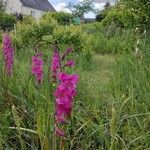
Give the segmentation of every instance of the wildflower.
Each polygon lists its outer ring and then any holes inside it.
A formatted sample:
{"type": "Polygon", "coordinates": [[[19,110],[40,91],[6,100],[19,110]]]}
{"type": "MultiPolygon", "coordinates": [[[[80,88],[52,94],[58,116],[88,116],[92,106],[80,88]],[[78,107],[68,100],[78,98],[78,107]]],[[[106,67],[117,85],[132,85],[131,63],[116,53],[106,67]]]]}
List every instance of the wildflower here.
{"type": "Polygon", "coordinates": [[[56,128],[56,135],[64,137],[65,135],[64,131],[60,129],[56,128]]]}
{"type": "Polygon", "coordinates": [[[71,114],[72,109],[73,105],[73,97],[76,96],[76,86],[78,82],[79,78],[78,75],[69,75],[65,73],[61,72],[63,73],[60,73],[58,77],[59,77],[60,83],[57,88],[54,94],[54,95],[56,98],[56,114],[57,122],[59,123],[63,123],[67,121],[67,119],[71,114]]]}
{"type": "Polygon", "coordinates": [[[73,60],[69,60],[64,66],[64,67],[68,66],[71,67],[75,65],[75,64],[73,60]]]}
{"type": "Polygon", "coordinates": [[[59,70],[61,67],[60,62],[60,58],[59,53],[57,49],[55,49],[54,52],[52,60],[51,73],[52,71],[52,77],[54,80],[55,83],[57,79],[57,75],[59,71],[59,70]]]}
{"type": "Polygon", "coordinates": [[[71,115],[72,110],[73,106],[74,98],[77,94],[76,90],[76,86],[78,82],[79,78],[79,76],[75,74],[70,75],[66,73],[62,72],[63,68],[69,66],[67,67],[71,67],[75,65],[74,61],[72,60],[67,61],[62,67],[61,64],[61,60],[62,62],[65,58],[72,50],[71,48],[68,48],[62,56],[60,60],[60,57],[57,49],[55,48],[53,56],[51,69],[52,73],[52,76],[55,82],[58,81],[58,85],[56,90],[54,93],[55,99],[56,97],[55,106],[55,122],[56,128],[55,126],[56,134],[59,136],[65,136],[65,134],[63,130],[58,128],[61,124],[65,124],[68,123],[69,118],[71,115]]]}
{"type": "Polygon", "coordinates": [[[78,84],[79,76],[75,74],[71,75],[66,74],[66,73],[63,72],[59,74],[59,78],[63,83],[68,84],[66,85],[71,87],[71,85],[75,87],[76,87],[77,82],[78,84]],[[69,86],[69,84],[70,84],[70,85],[69,86]]]}
{"type": "Polygon", "coordinates": [[[43,65],[44,63],[42,59],[40,57],[43,55],[41,53],[37,53],[36,55],[32,57],[32,74],[34,74],[36,78],[37,83],[41,83],[43,79],[43,65]]]}
{"type": "Polygon", "coordinates": [[[11,76],[13,71],[14,57],[14,50],[12,45],[12,41],[9,35],[10,34],[4,34],[3,37],[3,53],[5,64],[5,70],[7,75],[11,76]]]}

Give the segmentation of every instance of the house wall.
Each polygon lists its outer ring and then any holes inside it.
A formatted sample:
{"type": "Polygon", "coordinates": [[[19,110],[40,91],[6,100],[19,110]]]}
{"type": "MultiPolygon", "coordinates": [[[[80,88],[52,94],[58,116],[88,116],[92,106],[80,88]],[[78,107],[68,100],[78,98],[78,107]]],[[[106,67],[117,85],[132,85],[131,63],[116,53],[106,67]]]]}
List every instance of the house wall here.
{"type": "Polygon", "coordinates": [[[5,9],[7,13],[12,13],[19,12],[20,14],[21,10],[22,6],[23,6],[21,2],[19,1],[21,0],[2,0],[4,1],[5,9]]]}
{"type": "Polygon", "coordinates": [[[41,18],[42,14],[44,13],[43,11],[32,8],[27,7],[23,6],[23,4],[19,1],[21,0],[4,0],[4,1],[6,4],[6,12],[9,13],[13,13],[11,14],[17,13],[15,12],[22,13],[24,15],[32,15],[36,20],[37,18],[37,20],[41,18]]]}
{"type": "Polygon", "coordinates": [[[23,6],[21,12],[21,13],[26,15],[30,15],[36,19],[37,19],[37,20],[41,18],[41,17],[44,12],[36,9],[23,6]]]}

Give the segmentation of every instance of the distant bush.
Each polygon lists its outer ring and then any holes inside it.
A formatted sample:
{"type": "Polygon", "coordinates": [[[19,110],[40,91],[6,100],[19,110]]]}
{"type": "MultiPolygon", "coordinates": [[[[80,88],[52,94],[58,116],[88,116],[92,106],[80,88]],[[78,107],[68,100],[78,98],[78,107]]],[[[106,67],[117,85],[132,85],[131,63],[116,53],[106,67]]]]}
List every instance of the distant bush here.
{"type": "Polygon", "coordinates": [[[39,32],[39,28],[36,22],[36,20],[35,20],[31,17],[28,16],[24,18],[22,22],[18,22],[16,25],[16,36],[14,36],[15,40],[13,41],[17,42],[14,44],[17,45],[19,47],[23,45],[26,46],[32,43],[33,45],[33,43],[37,38],[37,33],[39,32]]]}
{"type": "Polygon", "coordinates": [[[51,13],[46,13],[37,23],[33,18],[29,17],[24,18],[22,22],[18,22],[16,26],[16,36],[13,37],[15,44],[18,48],[21,48],[23,46],[36,45],[40,43],[50,44],[50,43],[54,44],[55,43],[59,43],[60,48],[62,48],[63,49],[68,47],[68,46],[72,47],[77,51],[83,50],[86,46],[85,41],[86,43],[86,37],[85,35],[86,33],[82,31],[82,27],[80,26],[72,26],[74,25],[66,26],[58,25],[57,21],[51,16],[51,13]]]}
{"type": "Polygon", "coordinates": [[[72,21],[73,17],[72,14],[67,13],[63,12],[56,12],[52,13],[52,18],[53,18],[57,21],[59,25],[69,25],[72,21]]]}
{"type": "Polygon", "coordinates": [[[134,13],[128,8],[124,5],[120,5],[122,4],[118,5],[117,5],[108,10],[107,14],[106,15],[105,19],[102,20],[102,24],[105,26],[109,25],[113,22],[115,22],[119,27],[126,28],[131,28],[135,26],[136,25],[137,25],[138,18],[135,13],[134,13]]]}
{"type": "Polygon", "coordinates": [[[16,32],[17,36],[14,37],[14,41],[17,46],[19,47],[32,45],[37,45],[35,44],[42,41],[42,37],[46,35],[52,35],[53,33],[54,28],[57,26],[57,22],[53,19],[51,17],[41,18],[39,22],[35,22],[37,21],[31,17],[25,17],[22,22],[18,22],[16,26],[16,32]]]}
{"type": "Polygon", "coordinates": [[[22,24],[26,25],[36,23],[36,20],[31,16],[24,16],[22,22],[21,20],[21,24],[22,24]]]}
{"type": "Polygon", "coordinates": [[[96,15],[96,21],[100,22],[106,17],[101,13],[100,13],[96,15]]]}
{"type": "Polygon", "coordinates": [[[48,35],[50,34],[51,36],[53,33],[55,27],[56,29],[57,25],[58,25],[56,20],[47,14],[47,15],[44,16],[40,19],[39,24],[40,32],[41,36],[48,35]]]}
{"type": "Polygon", "coordinates": [[[12,15],[7,14],[3,12],[0,12],[0,29],[5,30],[9,30],[13,29],[14,25],[16,21],[14,16],[12,15]]]}
{"type": "Polygon", "coordinates": [[[72,26],[62,27],[64,26],[59,26],[56,28],[55,28],[53,36],[53,39],[58,43],[63,46],[68,46],[66,45],[73,47],[76,51],[80,51],[84,49],[86,46],[86,36],[84,32],[83,32],[81,27],[79,25],[78,27],[76,26],[70,25],[72,26]]]}
{"type": "Polygon", "coordinates": [[[72,22],[73,16],[71,14],[63,12],[51,12],[53,13],[48,13],[44,14],[42,18],[44,19],[45,18],[51,18],[55,19],[58,23],[60,25],[68,25],[72,22]]]}

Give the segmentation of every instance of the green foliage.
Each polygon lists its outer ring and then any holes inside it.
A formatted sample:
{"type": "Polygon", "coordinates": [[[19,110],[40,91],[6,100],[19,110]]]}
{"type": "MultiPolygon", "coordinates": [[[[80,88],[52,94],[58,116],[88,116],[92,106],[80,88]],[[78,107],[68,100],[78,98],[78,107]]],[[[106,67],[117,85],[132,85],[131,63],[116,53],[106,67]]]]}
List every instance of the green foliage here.
{"type": "Polygon", "coordinates": [[[106,17],[101,13],[100,13],[96,15],[96,21],[100,22],[106,17]]]}
{"type": "Polygon", "coordinates": [[[77,27],[72,25],[68,26],[62,26],[58,25],[56,21],[53,18],[51,13],[47,13],[40,19],[38,23],[32,18],[30,17],[25,18],[22,22],[18,22],[16,26],[16,32],[13,32],[13,41],[14,41],[16,46],[19,48],[29,45],[39,45],[44,43],[48,46],[50,46],[50,44],[59,43],[61,49],[67,48],[68,46],[73,47],[76,51],[80,51],[87,47],[86,46],[85,33],[83,32],[81,27],[77,27]]]}
{"type": "MultiPolygon", "coordinates": [[[[49,13],[43,17],[38,23],[32,18],[27,17],[22,22],[18,22],[16,26],[16,30],[11,32],[13,39],[16,43],[14,73],[11,78],[5,76],[3,68],[3,58],[1,52],[0,59],[0,119],[0,148],[5,149],[19,149],[27,147],[27,149],[52,149],[54,124],[54,110],[55,106],[53,94],[56,86],[48,82],[49,78],[49,72],[50,62],[52,55],[52,49],[45,49],[45,47],[39,47],[43,51],[44,67],[44,78],[43,83],[39,86],[35,83],[31,71],[31,57],[34,55],[32,47],[42,42],[51,43],[58,43],[61,50],[70,46],[76,50],[67,59],[75,58],[77,65],[72,70],[76,72],[80,75],[80,80],[77,95],[75,99],[71,121],[66,129],[67,133],[64,139],[64,145],[66,150],[71,149],[94,149],[92,150],[101,149],[121,150],[125,149],[148,150],[150,146],[150,95],[150,50],[149,52],[150,44],[149,42],[150,38],[148,31],[143,34],[132,29],[121,29],[122,26],[129,28],[135,25],[130,22],[125,23],[124,16],[119,15],[120,25],[114,21],[104,27],[101,23],[85,24],[78,26],[59,26],[49,13]],[[134,51],[137,46],[139,51],[134,51]],[[20,44],[20,50],[17,49],[20,44]]],[[[60,145],[62,140],[58,138],[55,144],[60,145]]],[[[124,9],[121,13],[126,12],[124,9]]]]}
{"type": "Polygon", "coordinates": [[[132,0],[121,0],[120,3],[124,4],[130,11],[138,16],[138,23],[137,25],[143,28],[149,28],[150,18],[150,2],[146,0],[137,0],[139,1],[135,0],[130,1],[132,0]]]}
{"type": "Polygon", "coordinates": [[[36,21],[33,17],[29,16],[24,16],[22,21],[20,22],[18,22],[25,26],[26,25],[31,24],[31,25],[35,23],[36,23],[36,21]]]}
{"type": "Polygon", "coordinates": [[[53,33],[54,28],[57,26],[57,22],[55,20],[48,16],[45,16],[39,20],[39,23],[31,17],[28,17],[24,18],[22,22],[18,22],[16,26],[16,30],[14,38],[15,44],[16,46],[21,48],[22,46],[33,45],[35,46],[38,43],[42,41],[42,37],[48,34],[48,35],[52,35],[53,33]]]}
{"type": "Polygon", "coordinates": [[[76,4],[72,3],[73,2],[69,3],[68,8],[69,9],[71,10],[74,15],[82,18],[84,15],[84,13],[88,13],[90,11],[95,12],[95,8],[93,4],[93,0],[85,0],[81,1],[76,4]]]}
{"type": "Polygon", "coordinates": [[[16,21],[14,16],[8,14],[4,12],[0,12],[0,30],[10,30],[14,28],[14,25],[16,21]]]}
{"type": "Polygon", "coordinates": [[[24,18],[22,22],[18,22],[16,25],[16,32],[13,34],[15,34],[14,39],[15,43],[16,41],[15,45],[17,45],[19,47],[24,46],[22,45],[26,46],[30,44],[34,44],[33,41],[34,43],[37,39],[37,36],[39,32],[39,27],[35,20],[31,17],[27,17],[25,18],[24,18]]]}
{"type": "Polygon", "coordinates": [[[116,5],[109,7],[109,9],[102,11],[102,16],[105,16],[105,19],[102,21],[104,25],[108,25],[111,24],[112,21],[116,23],[121,27],[126,28],[132,28],[136,26],[137,28],[137,26],[141,28],[149,28],[150,18],[150,5],[149,1],[143,0],[131,0],[119,0],[121,1],[117,1],[116,5]]]}
{"type": "Polygon", "coordinates": [[[71,24],[73,18],[72,14],[67,13],[63,12],[50,12],[52,13],[47,13],[42,17],[45,18],[46,16],[50,16],[57,21],[59,25],[67,25],[71,24]]]}
{"type": "Polygon", "coordinates": [[[127,52],[131,50],[134,46],[135,41],[134,34],[133,30],[123,30],[117,26],[113,23],[109,26],[104,28],[103,26],[103,29],[100,23],[96,23],[94,28],[93,24],[89,25],[88,24],[88,28],[85,26],[83,27],[86,33],[89,35],[87,39],[88,40],[87,45],[88,48],[92,51],[97,53],[106,54],[122,54],[126,51],[127,52]]]}
{"type": "Polygon", "coordinates": [[[69,46],[74,48],[74,50],[79,51],[84,50],[82,49],[86,48],[86,43],[85,45],[86,41],[85,38],[86,34],[83,32],[82,31],[80,25],[79,27],[71,25],[72,26],[62,27],[64,26],[59,26],[56,28],[55,29],[53,34],[53,38],[63,49],[63,47],[67,48],[65,47],[69,46]]]}
{"type": "Polygon", "coordinates": [[[105,5],[103,10],[97,13],[96,17],[96,21],[100,22],[106,17],[107,13],[112,7],[113,6],[111,6],[109,1],[107,1],[105,5]]]}
{"type": "MultiPolygon", "coordinates": [[[[150,86],[149,88],[150,80],[150,73],[149,66],[148,62],[150,61],[149,56],[149,43],[146,41],[150,38],[145,38],[147,39],[142,39],[138,53],[133,52],[132,49],[129,53],[125,53],[119,57],[118,58],[114,67],[114,74],[111,82],[110,88],[111,86],[111,92],[114,98],[115,104],[115,106],[119,109],[118,114],[117,113],[119,119],[117,123],[119,127],[116,130],[117,132],[115,136],[115,140],[121,138],[121,140],[124,146],[125,147],[129,149],[147,149],[149,146],[149,142],[146,140],[149,139],[149,131],[147,135],[148,127],[147,129],[147,124],[149,124],[149,118],[150,112],[149,114],[150,106],[149,100],[150,94],[149,96],[150,86]],[[136,140],[136,142],[133,141],[136,140]],[[144,46],[143,44],[144,41],[144,46]]],[[[115,142],[114,144],[113,142],[113,147],[115,146],[114,150],[115,149],[120,147],[121,148],[119,143],[115,142]]]]}
{"type": "Polygon", "coordinates": [[[3,1],[0,1],[0,12],[3,12],[4,10],[4,6],[3,1]]]}
{"type": "Polygon", "coordinates": [[[106,12],[106,16],[105,19],[102,20],[102,23],[104,26],[109,25],[113,22],[115,22],[119,27],[126,28],[131,28],[137,25],[138,21],[138,16],[131,11],[126,5],[125,5],[120,4],[116,5],[110,9],[106,12]]]}
{"type": "Polygon", "coordinates": [[[53,20],[55,19],[50,16],[48,15],[50,14],[48,14],[44,16],[40,19],[39,24],[39,29],[40,35],[41,37],[45,35],[52,35],[54,30],[54,28],[58,27],[57,26],[57,24],[56,20],[53,20]]]}

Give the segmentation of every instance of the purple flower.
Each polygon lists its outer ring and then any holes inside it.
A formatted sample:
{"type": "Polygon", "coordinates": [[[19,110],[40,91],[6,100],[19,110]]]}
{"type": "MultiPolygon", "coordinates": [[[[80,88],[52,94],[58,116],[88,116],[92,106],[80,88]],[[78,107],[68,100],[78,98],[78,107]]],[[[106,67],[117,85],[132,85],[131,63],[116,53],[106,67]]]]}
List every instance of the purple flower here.
{"type": "Polygon", "coordinates": [[[57,77],[59,70],[61,67],[60,62],[60,58],[59,53],[57,49],[55,49],[54,52],[52,60],[52,64],[51,69],[53,81],[56,82],[57,81],[57,77]]]}
{"type": "Polygon", "coordinates": [[[72,60],[71,60],[67,61],[67,62],[64,66],[64,67],[68,66],[71,67],[75,65],[75,62],[72,60]]]}
{"type": "Polygon", "coordinates": [[[6,32],[3,36],[3,53],[5,64],[5,71],[7,75],[11,76],[13,71],[14,57],[14,50],[12,45],[12,41],[9,35],[10,34],[6,34],[6,32]]]}
{"type": "Polygon", "coordinates": [[[72,109],[73,105],[73,97],[76,96],[76,86],[77,84],[79,79],[78,75],[72,74],[74,75],[69,75],[65,73],[61,72],[63,73],[60,73],[58,77],[59,77],[60,83],[57,88],[54,94],[54,95],[56,98],[56,113],[57,123],[63,123],[67,121],[67,119],[71,114],[72,109]]]}
{"type": "Polygon", "coordinates": [[[32,74],[35,75],[37,83],[41,83],[43,79],[43,65],[44,63],[42,59],[40,57],[43,55],[41,53],[37,53],[36,55],[32,57],[32,74]]]}
{"type": "Polygon", "coordinates": [[[56,128],[56,135],[61,136],[59,137],[64,137],[65,135],[64,131],[58,128],[56,128]]]}
{"type": "Polygon", "coordinates": [[[58,82],[58,85],[56,91],[55,89],[54,95],[56,99],[55,108],[55,116],[56,130],[56,134],[59,136],[65,136],[65,135],[64,131],[59,129],[58,126],[62,125],[60,124],[64,124],[68,123],[69,118],[70,118],[73,106],[74,101],[74,97],[77,95],[76,88],[77,84],[79,80],[79,76],[75,74],[70,75],[66,73],[62,72],[63,68],[68,66],[71,67],[75,65],[74,61],[72,60],[67,61],[62,68],[61,64],[61,60],[62,62],[65,58],[72,50],[71,48],[68,48],[64,54],[62,56],[60,60],[60,56],[58,50],[55,48],[52,60],[52,67],[51,65],[52,76],[55,82],[59,81],[58,82]]]}

